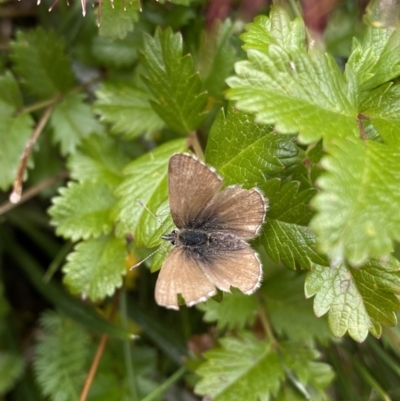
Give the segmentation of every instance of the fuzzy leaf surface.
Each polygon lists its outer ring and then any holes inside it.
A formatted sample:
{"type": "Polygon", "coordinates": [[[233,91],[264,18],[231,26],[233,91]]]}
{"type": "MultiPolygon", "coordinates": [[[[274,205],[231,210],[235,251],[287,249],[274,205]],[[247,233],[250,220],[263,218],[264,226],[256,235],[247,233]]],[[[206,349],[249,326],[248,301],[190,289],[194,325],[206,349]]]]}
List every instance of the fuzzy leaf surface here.
{"type": "Polygon", "coordinates": [[[242,36],[249,60],[237,62],[235,66],[236,76],[229,78],[227,82],[231,88],[228,93],[228,97],[233,100],[239,109],[256,114],[258,123],[274,124],[277,131],[283,133],[292,133],[299,132],[299,140],[305,143],[315,142],[322,138],[327,139],[358,134],[358,128],[356,122],[357,112],[354,85],[351,75],[345,80],[333,58],[314,48],[307,52],[305,28],[301,19],[290,20],[284,9],[273,7],[269,17],[260,16],[247,26],[247,33],[242,36]]]}
{"type": "Polygon", "coordinates": [[[49,213],[52,217],[52,225],[57,226],[56,231],[57,235],[76,241],[80,239],[87,239],[109,233],[112,228],[113,224],[110,218],[111,210],[116,201],[111,189],[106,183],[85,181],[80,183],[70,182],[68,186],[60,189],[60,196],[53,198],[53,206],[49,209],[49,213]]]}
{"type": "Polygon", "coordinates": [[[222,302],[216,302],[215,300],[211,299],[204,303],[198,305],[197,308],[205,312],[203,319],[207,322],[217,322],[217,326],[219,330],[224,330],[225,328],[229,330],[238,329],[244,329],[247,324],[252,324],[256,318],[257,304],[257,298],[246,295],[233,288],[231,293],[224,293],[222,302]]]}
{"type": "Polygon", "coordinates": [[[93,135],[83,140],[78,150],[69,156],[67,163],[70,172],[71,178],[80,181],[97,181],[106,183],[113,187],[122,181],[122,170],[130,159],[126,153],[124,148],[125,144],[109,136],[97,135],[93,135]]]}
{"type": "Polygon", "coordinates": [[[293,181],[283,184],[277,179],[270,179],[261,188],[266,196],[269,200],[270,207],[267,212],[266,219],[260,241],[271,258],[278,263],[282,261],[289,267],[293,269],[298,265],[302,268],[310,269],[313,263],[327,264],[325,258],[318,254],[315,250],[316,239],[314,234],[308,228],[308,224],[311,218],[312,213],[308,206],[309,201],[315,193],[315,189],[308,189],[299,192],[299,183],[293,181]]]}
{"type": "Polygon", "coordinates": [[[133,2],[123,2],[117,1],[113,2],[109,1],[105,1],[101,3],[102,8],[101,19],[99,30],[99,35],[108,38],[112,40],[117,39],[124,39],[129,32],[133,31],[134,26],[138,19],[139,3],[135,1],[133,2]]]}
{"type": "Polygon", "coordinates": [[[103,128],[94,117],[90,107],[87,103],[84,103],[84,96],[80,94],[69,94],[59,103],[55,106],[50,119],[50,124],[53,129],[53,137],[55,142],[60,144],[61,152],[63,156],[74,152],[76,148],[80,143],[82,139],[88,136],[92,133],[99,133],[103,132],[103,128]]]}
{"type": "Polygon", "coordinates": [[[0,153],[0,189],[7,190],[16,177],[17,172],[20,161],[20,158],[27,142],[32,133],[33,125],[33,121],[30,115],[26,114],[22,114],[16,117],[0,116],[0,138],[1,142],[0,153]]]}
{"type": "MultiPolygon", "coordinates": [[[[185,142],[182,138],[167,143],[146,154],[130,163],[124,170],[125,179],[117,189],[115,193],[119,199],[113,213],[115,217],[118,221],[117,230],[118,235],[134,234],[135,242],[140,246],[144,245],[151,247],[160,244],[160,238],[154,243],[150,241],[154,233],[160,225],[148,211],[136,201],[140,199],[145,206],[152,211],[156,211],[167,198],[167,169],[169,158],[175,153],[185,150],[185,142]]],[[[157,216],[162,220],[169,219],[169,214],[162,216],[157,216]]]]}
{"type": "Polygon", "coordinates": [[[146,83],[154,99],[151,103],[154,110],[163,120],[167,126],[179,133],[185,135],[197,128],[205,117],[204,111],[208,97],[202,90],[202,85],[198,74],[194,72],[193,62],[190,55],[182,56],[182,35],[173,33],[169,27],[164,32],[157,28],[154,38],[145,34],[141,60],[145,70],[146,83]]]}
{"type": "Polygon", "coordinates": [[[346,258],[351,264],[360,265],[370,258],[376,258],[387,257],[393,248],[393,240],[400,241],[400,210],[398,206],[400,202],[400,171],[399,164],[400,150],[377,142],[367,140],[363,141],[351,138],[335,140],[330,147],[330,154],[322,159],[321,163],[326,171],[317,181],[318,186],[323,190],[312,200],[312,205],[318,212],[311,222],[311,228],[317,235],[320,252],[326,253],[334,264],[339,264],[346,258]]]}
{"type": "Polygon", "coordinates": [[[397,295],[400,291],[400,278],[398,272],[400,268],[400,262],[391,257],[387,263],[383,264],[373,260],[356,269],[343,264],[336,268],[317,266],[308,275],[305,286],[305,291],[307,298],[315,295],[314,304],[314,313],[319,317],[329,312],[328,317],[329,325],[332,332],[336,337],[341,337],[347,332],[355,340],[361,342],[365,340],[369,331],[378,338],[381,334],[381,325],[392,326],[397,323],[395,312],[400,310],[400,302],[397,295]]]}
{"type": "Polygon", "coordinates": [[[126,246],[124,240],[109,235],[91,239],[80,243],[76,246],[74,252],[68,255],[67,260],[67,264],[62,268],[65,275],[64,282],[70,288],[71,292],[87,297],[94,301],[102,299],[113,294],[116,288],[122,286],[122,275],[126,272],[125,262],[126,246]]]}
{"type": "Polygon", "coordinates": [[[22,95],[20,91],[19,86],[15,78],[11,72],[7,71],[4,75],[0,76],[0,117],[5,116],[11,116],[18,108],[22,107],[23,103],[22,95]]]}
{"type": "Polygon", "coordinates": [[[101,115],[101,121],[112,124],[112,133],[123,134],[125,138],[132,139],[146,132],[151,133],[161,129],[165,124],[153,109],[150,104],[151,95],[142,89],[126,84],[122,85],[106,83],[96,92],[98,98],[93,109],[101,115]]]}
{"type": "Polygon", "coordinates": [[[22,77],[27,88],[34,94],[40,98],[46,99],[61,93],[65,94],[71,89],[74,83],[74,79],[71,66],[71,60],[65,53],[63,40],[57,36],[54,31],[46,31],[41,28],[27,32],[17,32],[16,39],[11,45],[12,55],[15,65],[15,72],[22,77]]]}
{"type": "Polygon", "coordinates": [[[66,401],[78,399],[87,373],[86,368],[87,360],[89,352],[89,337],[82,327],[71,320],[60,315],[54,312],[46,312],[41,319],[42,330],[39,335],[39,340],[35,348],[34,371],[44,395],[58,401],[66,401]]]}
{"type": "Polygon", "coordinates": [[[298,161],[298,150],[293,140],[295,138],[284,135],[273,134],[271,127],[254,123],[254,116],[234,109],[231,104],[226,115],[221,109],[212,126],[206,149],[206,161],[214,167],[224,178],[227,185],[239,183],[249,188],[265,181],[265,174],[277,174],[298,161]]]}
{"type": "Polygon", "coordinates": [[[220,342],[222,347],[205,352],[206,361],[196,371],[201,377],[194,390],[197,394],[210,396],[214,401],[231,401],[235,400],[258,401],[269,401],[272,395],[277,393],[284,375],[278,356],[272,349],[269,343],[259,340],[249,333],[243,333],[240,338],[230,337],[221,338],[220,342]]]}

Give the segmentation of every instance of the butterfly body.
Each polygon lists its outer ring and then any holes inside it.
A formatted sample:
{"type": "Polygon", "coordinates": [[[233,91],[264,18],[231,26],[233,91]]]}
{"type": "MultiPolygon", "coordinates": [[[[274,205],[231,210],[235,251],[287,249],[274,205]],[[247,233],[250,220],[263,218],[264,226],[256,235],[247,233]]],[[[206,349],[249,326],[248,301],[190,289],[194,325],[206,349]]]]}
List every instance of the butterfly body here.
{"type": "Polygon", "coordinates": [[[262,266],[257,254],[246,241],[256,237],[264,220],[267,206],[267,201],[259,190],[255,188],[248,190],[233,185],[219,192],[223,182],[214,169],[187,154],[176,154],[170,158],[168,180],[170,205],[172,218],[177,228],[170,233],[162,236],[164,240],[171,242],[174,247],[167,257],[162,267],[157,281],[155,295],[157,303],[168,308],[178,309],[178,293],[182,296],[188,306],[204,301],[216,293],[216,288],[229,292],[231,287],[236,287],[246,294],[251,294],[260,286],[262,275],[262,266]]]}

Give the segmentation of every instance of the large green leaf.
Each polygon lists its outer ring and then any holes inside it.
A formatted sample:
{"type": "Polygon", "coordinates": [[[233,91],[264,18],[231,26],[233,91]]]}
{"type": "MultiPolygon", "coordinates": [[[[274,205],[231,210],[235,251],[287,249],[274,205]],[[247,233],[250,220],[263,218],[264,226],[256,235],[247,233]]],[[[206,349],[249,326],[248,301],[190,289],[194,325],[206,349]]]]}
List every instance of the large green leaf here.
{"type": "Polygon", "coordinates": [[[83,102],[85,96],[73,93],[68,95],[59,103],[55,106],[50,119],[50,124],[53,130],[53,137],[55,142],[60,143],[61,153],[64,155],[74,153],[76,148],[80,143],[82,139],[88,136],[92,133],[99,133],[103,132],[103,128],[95,118],[89,105],[83,102]]]}
{"type": "Polygon", "coordinates": [[[198,128],[205,116],[204,111],[208,96],[203,92],[199,76],[195,73],[192,59],[190,55],[182,56],[182,35],[173,33],[169,27],[164,32],[157,28],[154,38],[145,34],[141,60],[145,68],[146,83],[155,100],[150,103],[156,112],[170,128],[182,134],[186,134],[198,128]]]}
{"type": "Polygon", "coordinates": [[[126,270],[125,262],[126,248],[125,241],[122,239],[114,238],[111,234],[79,243],[76,247],[74,252],[68,255],[67,260],[67,264],[62,268],[65,275],[64,282],[70,288],[71,292],[76,293],[95,301],[112,295],[116,289],[122,285],[122,276],[126,270]]]}
{"type": "Polygon", "coordinates": [[[17,117],[0,116],[0,138],[1,142],[0,151],[0,189],[7,190],[14,180],[15,180],[21,156],[29,138],[32,133],[33,125],[33,121],[30,115],[26,114],[22,114],[17,117]]]}
{"type": "Polygon", "coordinates": [[[356,121],[357,113],[356,93],[352,76],[348,74],[346,82],[333,58],[314,48],[306,51],[306,36],[303,23],[299,18],[291,22],[283,9],[276,7],[271,9],[270,17],[262,16],[256,18],[254,22],[247,26],[247,32],[243,37],[249,60],[236,63],[236,76],[228,79],[228,85],[232,88],[228,93],[228,97],[236,101],[236,105],[239,109],[256,114],[258,123],[274,124],[277,131],[283,133],[299,132],[299,138],[302,142],[309,143],[325,138],[343,137],[349,135],[357,135],[358,129],[356,121]]]}
{"type": "Polygon", "coordinates": [[[206,148],[206,161],[216,168],[228,184],[240,183],[246,187],[252,187],[265,181],[265,175],[277,174],[298,161],[298,149],[293,141],[293,137],[273,133],[271,127],[254,123],[254,116],[234,109],[231,104],[226,115],[222,109],[213,123],[206,148]]]}
{"type": "Polygon", "coordinates": [[[196,372],[202,377],[194,389],[197,394],[206,395],[216,401],[231,401],[235,400],[258,401],[267,401],[279,390],[280,382],[284,377],[284,373],[277,355],[269,342],[257,340],[251,333],[243,333],[240,338],[226,337],[219,340],[223,348],[210,350],[205,353],[207,361],[199,367],[196,372]]]}
{"type": "Polygon", "coordinates": [[[396,259],[390,258],[386,264],[375,261],[371,261],[358,268],[353,268],[344,264],[334,268],[316,265],[308,275],[305,287],[305,291],[307,298],[315,295],[314,304],[314,312],[318,317],[323,315],[329,311],[328,318],[330,328],[335,337],[342,337],[347,331],[354,340],[361,342],[365,339],[369,331],[376,337],[381,336],[381,325],[390,326],[395,325],[397,321],[395,311],[400,310],[400,302],[398,296],[400,292],[400,280],[399,276],[400,264],[396,259]]]}
{"type": "Polygon", "coordinates": [[[400,240],[400,210],[398,206],[400,202],[400,171],[399,164],[400,150],[369,140],[363,141],[353,138],[335,140],[330,146],[330,154],[321,160],[322,165],[327,172],[318,179],[317,183],[321,190],[312,201],[312,205],[318,212],[311,222],[311,227],[317,235],[319,250],[328,255],[334,264],[339,264],[345,259],[355,265],[359,265],[372,257],[376,258],[387,257],[393,249],[393,239],[400,240]]]}
{"type": "Polygon", "coordinates": [[[151,95],[142,89],[136,87],[125,83],[122,85],[106,83],[96,92],[98,99],[95,104],[95,109],[101,116],[101,120],[112,124],[112,132],[122,134],[127,138],[132,139],[144,133],[151,133],[160,129],[164,126],[163,122],[150,105],[150,101],[151,95]]]}
{"type": "MultiPolygon", "coordinates": [[[[114,213],[115,217],[118,222],[117,231],[119,235],[125,235],[133,232],[135,241],[139,246],[144,245],[151,247],[160,243],[159,237],[155,243],[150,241],[154,233],[160,224],[146,209],[137,202],[138,199],[150,210],[154,213],[162,204],[167,198],[167,167],[169,159],[174,153],[185,150],[185,142],[183,139],[169,142],[161,146],[130,163],[125,169],[124,173],[126,177],[115,193],[119,199],[115,208],[114,213]]],[[[163,220],[168,219],[169,215],[157,216],[163,220]]]]}
{"type": "Polygon", "coordinates": [[[61,93],[65,94],[71,89],[74,83],[74,79],[72,71],[70,58],[64,53],[64,44],[61,38],[58,37],[54,31],[46,31],[39,27],[38,29],[27,32],[18,32],[16,41],[11,44],[12,53],[11,55],[15,64],[14,71],[23,78],[25,84],[32,93],[41,98],[45,99],[61,93]]]}
{"type": "Polygon", "coordinates": [[[366,31],[362,44],[355,40],[353,45],[354,49],[348,61],[348,66],[354,71],[360,91],[373,89],[382,84],[394,79],[400,75],[400,29],[386,29],[369,27],[366,31]]]}
{"type": "Polygon", "coordinates": [[[283,262],[289,267],[293,269],[298,265],[302,268],[310,269],[314,263],[327,264],[325,258],[317,253],[315,249],[316,239],[314,234],[309,230],[308,225],[312,214],[308,206],[310,199],[315,193],[315,189],[308,189],[299,192],[299,183],[293,181],[283,184],[277,179],[272,179],[260,186],[265,195],[269,200],[270,207],[267,212],[266,219],[260,241],[271,258],[277,262],[283,262]]]}
{"type": "Polygon", "coordinates": [[[102,182],[97,182],[86,181],[79,183],[70,182],[68,186],[60,189],[60,196],[53,198],[53,206],[49,209],[49,213],[52,217],[52,225],[56,226],[56,234],[75,241],[81,239],[86,239],[108,233],[111,231],[113,223],[110,218],[111,209],[114,205],[116,201],[111,188],[106,184],[102,182]]]}

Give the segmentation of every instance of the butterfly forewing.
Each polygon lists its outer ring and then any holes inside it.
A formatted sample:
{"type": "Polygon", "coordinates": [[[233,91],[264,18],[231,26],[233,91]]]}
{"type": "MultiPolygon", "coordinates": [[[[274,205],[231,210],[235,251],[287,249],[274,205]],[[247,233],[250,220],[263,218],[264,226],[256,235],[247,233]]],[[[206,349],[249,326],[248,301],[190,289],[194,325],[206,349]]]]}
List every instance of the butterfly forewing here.
{"type": "Polygon", "coordinates": [[[210,168],[191,156],[186,154],[176,154],[171,157],[168,170],[169,199],[172,218],[175,224],[179,229],[184,228],[189,228],[209,202],[212,200],[219,190],[222,184],[222,179],[210,168]]]}
{"type": "Polygon", "coordinates": [[[250,239],[256,236],[264,220],[266,208],[266,201],[261,192],[255,189],[246,190],[238,186],[232,186],[217,194],[209,204],[203,210],[198,220],[202,222],[206,229],[215,231],[228,232],[232,233],[243,239],[250,239]]]}
{"type": "Polygon", "coordinates": [[[197,303],[204,301],[216,293],[215,287],[207,277],[197,262],[184,251],[183,247],[174,247],[167,257],[159,274],[156,285],[155,294],[155,298],[157,303],[162,306],[173,309],[179,309],[177,295],[181,294],[188,306],[192,306],[197,303]]]}

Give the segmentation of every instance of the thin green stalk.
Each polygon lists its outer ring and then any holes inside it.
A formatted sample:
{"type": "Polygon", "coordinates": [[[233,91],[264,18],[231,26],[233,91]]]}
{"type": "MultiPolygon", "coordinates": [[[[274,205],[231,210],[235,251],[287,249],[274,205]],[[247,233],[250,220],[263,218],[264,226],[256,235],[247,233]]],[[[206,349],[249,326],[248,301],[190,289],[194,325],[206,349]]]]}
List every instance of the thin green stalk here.
{"type": "Polygon", "coordinates": [[[142,401],[151,401],[158,398],[160,396],[164,393],[167,388],[168,388],[182,377],[186,371],[186,367],[182,367],[178,370],[171,376],[161,385],[158,387],[151,393],[141,400],[142,401]]]}
{"type": "Polygon", "coordinates": [[[61,248],[49,266],[44,276],[43,277],[43,281],[47,283],[48,282],[50,281],[55,273],[60,267],[66,256],[69,254],[73,247],[73,243],[69,242],[66,242],[61,248]]]}
{"type": "MultiPolygon", "coordinates": [[[[130,396],[130,401],[139,401],[138,389],[134,365],[133,366],[133,361],[131,347],[132,341],[128,340],[123,340],[124,356],[127,374],[127,379],[130,396]]],[[[122,325],[122,329],[128,330],[128,325],[127,302],[127,293],[125,289],[122,288],[120,296],[120,313],[122,325]]]]}

